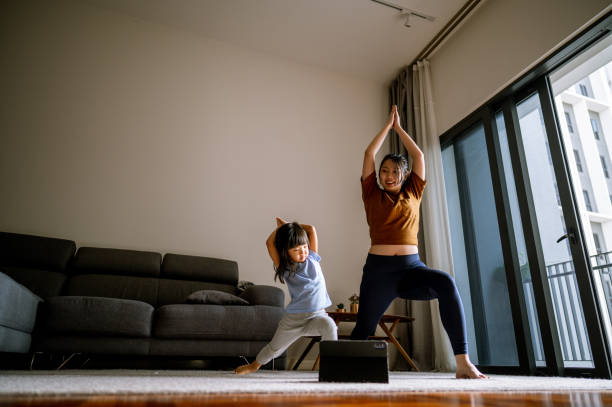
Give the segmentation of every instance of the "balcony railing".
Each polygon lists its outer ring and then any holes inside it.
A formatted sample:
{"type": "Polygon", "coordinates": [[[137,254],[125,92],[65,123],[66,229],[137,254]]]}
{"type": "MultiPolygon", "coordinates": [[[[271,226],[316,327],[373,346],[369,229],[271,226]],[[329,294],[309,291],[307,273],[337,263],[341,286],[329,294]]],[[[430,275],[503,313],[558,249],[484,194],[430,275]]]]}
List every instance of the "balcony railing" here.
{"type": "MultiPolygon", "coordinates": [[[[573,262],[568,261],[546,266],[553,307],[558,327],[560,343],[564,360],[567,367],[592,366],[592,355],[590,350],[583,311],[580,303],[573,262]]],[[[612,315],[612,252],[606,252],[591,257],[592,268],[596,275],[600,279],[604,294],[604,299],[607,306],[608,316],[612,315]]],[[[531,279],[526,279],[523,283],[529,320],[534,348],[534,355],[537,363],[545,360],[537,316],[531,279]]]]}

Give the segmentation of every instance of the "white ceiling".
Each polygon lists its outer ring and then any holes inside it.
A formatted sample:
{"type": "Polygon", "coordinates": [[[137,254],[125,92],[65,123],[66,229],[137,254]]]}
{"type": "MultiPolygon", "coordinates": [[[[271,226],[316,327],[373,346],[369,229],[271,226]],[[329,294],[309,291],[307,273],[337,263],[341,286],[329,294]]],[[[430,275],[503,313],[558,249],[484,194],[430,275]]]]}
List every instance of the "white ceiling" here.
{"type": "Polygon", "coordinates": [[[129,0],[85,0],[89,3],[149,21],[163,24],[256,51],[284,57],[299,62],[387,84],[402,67],[410,63],[462,6],[467,0],[386,0],[399,5],[435,17],[434,23],[411,16],[411,28],[404,27],[405,18],[401,17],[399,11],[368,0],[129,0]]]}

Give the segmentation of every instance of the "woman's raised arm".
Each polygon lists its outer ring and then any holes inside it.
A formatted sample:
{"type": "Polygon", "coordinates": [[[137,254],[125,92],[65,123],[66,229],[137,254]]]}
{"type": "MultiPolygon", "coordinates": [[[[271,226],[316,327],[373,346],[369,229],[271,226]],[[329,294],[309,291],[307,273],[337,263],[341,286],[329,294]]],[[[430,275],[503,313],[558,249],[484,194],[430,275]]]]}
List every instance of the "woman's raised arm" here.
{"type": "Polygon", "coordinates": [[[406,132],[400,125],[400,118],[396,108],[394,114],[393,128],[398,134],[408,153],[412,159],[412,171],[423,180],[425,180],[425,168],[424,155],[418,146],[410,136],[406,132]]]}
{"type": "Polygon", "coordinates": [[[371,142],[366,149],[364,156],[362,172],[362,180],[368,176],[375,171],[375,155],[380,149],[389,131],[392,127],[394,123],[394,116],[397,111],[397,107],[394,105],[390,114],[387,122],[384,127],[374,138],[371,142]]]}

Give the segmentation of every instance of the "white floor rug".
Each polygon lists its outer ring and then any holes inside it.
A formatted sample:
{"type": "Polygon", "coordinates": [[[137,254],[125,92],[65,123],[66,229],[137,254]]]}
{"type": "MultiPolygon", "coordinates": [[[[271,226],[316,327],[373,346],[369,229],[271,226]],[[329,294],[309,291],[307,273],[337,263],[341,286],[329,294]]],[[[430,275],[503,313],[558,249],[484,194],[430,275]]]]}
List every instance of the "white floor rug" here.
{"type": "Polygon", "coordinates": [[[245,376],[235,376],[232,371],[118,370],[68,370],[59,372],[51,371],[0,371],[0,396],[15,395],[82,395],[105,394],[186,394],[267,393],[345,393],[422,392],[471,391],[488,392],[497,391],[525,392],[612,391],[612,381],[599,379],[489,375],[490,379],[480,380],[456,380],[453,374],[443,373],[390,372],[390,380],[389,384],[363,383],[318,383],[318,372],[288,371],[261,371],[245,376]]]}

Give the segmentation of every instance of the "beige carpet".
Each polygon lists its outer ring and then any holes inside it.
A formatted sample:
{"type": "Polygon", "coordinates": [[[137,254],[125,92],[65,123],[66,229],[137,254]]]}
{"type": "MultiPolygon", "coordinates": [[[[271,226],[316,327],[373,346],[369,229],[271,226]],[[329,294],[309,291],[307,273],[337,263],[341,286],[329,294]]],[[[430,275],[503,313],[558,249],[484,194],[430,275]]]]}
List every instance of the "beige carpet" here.
{"type": "Polygon", "coordinates": [[[103,394],[157,394],[274,393],[330,393],[334,392],[351,393],[477,391],[482,392],[504,391],[515,392],[612,391],[612,381],[599,379],[491,375],[487,380],[456,380],[453,374],[443,373],[391,372],[389,384],[365,383],[318,383],[318,372],[290,371],[261,371],[245,376],[235,376],[232,371],[120,370],[67,370],[63,371],[0,371],[0,396],[15,395],[80,395],[103,394]]]}

